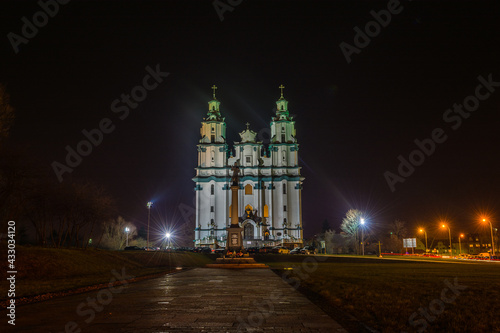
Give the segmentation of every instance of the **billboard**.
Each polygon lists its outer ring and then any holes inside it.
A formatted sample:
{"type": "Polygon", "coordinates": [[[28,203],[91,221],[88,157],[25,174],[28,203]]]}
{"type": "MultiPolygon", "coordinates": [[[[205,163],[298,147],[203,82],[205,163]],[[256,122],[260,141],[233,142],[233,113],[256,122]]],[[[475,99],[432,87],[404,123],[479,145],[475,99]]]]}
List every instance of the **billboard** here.
{"type": "Polygon", "coordinates": [[[407,238],[403,239],[403,247],[408,248],[416,248],[416,238],[407,238]]]}

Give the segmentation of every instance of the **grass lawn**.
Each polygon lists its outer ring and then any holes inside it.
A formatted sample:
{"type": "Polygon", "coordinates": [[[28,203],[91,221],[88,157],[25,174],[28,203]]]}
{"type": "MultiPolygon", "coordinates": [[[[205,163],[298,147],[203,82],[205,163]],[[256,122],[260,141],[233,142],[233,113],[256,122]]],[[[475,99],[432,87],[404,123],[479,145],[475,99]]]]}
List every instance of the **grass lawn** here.
{"type": "Polygon", "coordinates": [[[316,261],[304,256],[278,255],[262,255],[255,258],[260,262],[264,262],[282,274],[286,274],[293,285],[299,285],[299,289],[350,331],[358,329],[348,317],[352,316],[372,329],[382,332],[412,332],[416,331],[437,332],[500,332],[500,263],[476,262],[470,263],[457,262],[368,259],[348,257],[317,257],[324,259],[316,261]],[[456,295],[445,282],[446,280],[453,286],[456,280],[457,285],[467,287],[463,289],[456,289],[456,295]],[[294,267],[291,271],[282,269],[287,267],[294,267]]]}
{"type": "MultiPolygon", "coordinates": [[[[121,274],[124,268],[127,275],[137,277],[174,270],[176,266],[189,267],[201,267],[213,261],[205,255],[194,253],[173,253],[141,251],[111,251],[91,249],[86,250],[31,247],[16,246],[16,262],[15,263],[17,272],[16,281],[16,298],[43,294],[50,292],[59,292],[102,283],[109,283],[114,276],[112,271],[116,270],[121,274]]],[[[9,290],[6,278],[7,264],[7,251],[1,251],[0,256],[1,277],[0,284],[0,290],[9,290]]],[[[7,293],[1,293],[0,301],[7,299],[7,293]]]]}

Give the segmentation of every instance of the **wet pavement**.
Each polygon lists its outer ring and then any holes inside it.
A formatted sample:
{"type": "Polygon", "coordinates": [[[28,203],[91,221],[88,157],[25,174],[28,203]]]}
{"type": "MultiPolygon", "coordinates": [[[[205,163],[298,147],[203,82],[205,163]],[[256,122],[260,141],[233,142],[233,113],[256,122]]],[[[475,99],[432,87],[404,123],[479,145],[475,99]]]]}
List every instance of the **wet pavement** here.
{"type": "MultiPolygon", "coordinates": [[[[10,325],[4,330],[6,322],[5,310],[0,312],[4,319],[0,331],[25,332],[187,332],[346,332],[340,325],[305,297],[268,269],[241,269],[237,270],[208,268],[198,268],[118,287],[60,298],[43,302],[21,306],[16,309],[16,324],[15,329],[10,325]]],[[[115,278],[110,273],[110,280],[115,278]]]]}

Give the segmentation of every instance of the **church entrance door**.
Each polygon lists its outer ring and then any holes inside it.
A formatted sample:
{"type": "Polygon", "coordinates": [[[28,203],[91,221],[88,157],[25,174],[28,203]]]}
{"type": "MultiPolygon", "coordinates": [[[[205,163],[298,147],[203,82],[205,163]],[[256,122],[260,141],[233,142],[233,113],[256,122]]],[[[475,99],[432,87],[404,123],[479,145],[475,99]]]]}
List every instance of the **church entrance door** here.
{"type": "Polygon", "coordinates": [[[247,223],[244,227],[244,239],[254,239],[254,227],[251,223],[247,223]]]}

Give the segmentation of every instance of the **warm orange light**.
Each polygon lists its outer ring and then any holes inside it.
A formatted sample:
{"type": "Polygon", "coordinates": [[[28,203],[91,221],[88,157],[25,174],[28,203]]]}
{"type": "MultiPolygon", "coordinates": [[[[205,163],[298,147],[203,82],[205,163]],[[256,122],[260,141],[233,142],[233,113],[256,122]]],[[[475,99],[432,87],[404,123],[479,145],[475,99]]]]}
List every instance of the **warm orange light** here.
{"type": "Polygon", "coordinates": [[[421,229],[418,231],[422,232],[425,230],[421,229]]]}
{"type": "Polygon", "coordinates": [[[445,225],[443,223],[442,227],[445,228],[445,225]]]}
{"type": "Polygon", "coordinates": [[[486,222],[486,219],[483,218],[483,222],[486,222]]]}
{"type": "Polygon", "coordinates": [[[464,234],[461,234],[460,237],[464,237],[464,234]]]}

